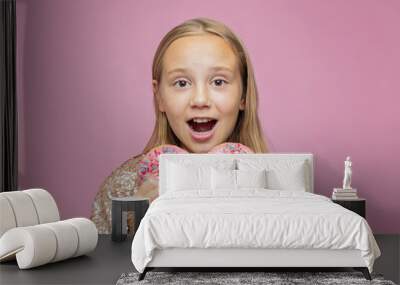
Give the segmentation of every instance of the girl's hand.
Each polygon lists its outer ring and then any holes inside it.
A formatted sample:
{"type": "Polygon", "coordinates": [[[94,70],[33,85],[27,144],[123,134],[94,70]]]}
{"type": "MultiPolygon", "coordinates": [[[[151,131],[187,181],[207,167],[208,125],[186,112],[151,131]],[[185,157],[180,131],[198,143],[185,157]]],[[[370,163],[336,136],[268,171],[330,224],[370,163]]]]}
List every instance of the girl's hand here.
{"type": "Polygon", "coordinates": [[[159,156],[164,153],[177,153],[175,154],[183,153],[187,153],[187,151],[174,145],[170,145],[162,145],[154,148],[147,153],[139,162],[137,167],[138,171],[138,183],[141,184],[145,180],[147,176],[156,177],[158,180],[159,172],[159,156]]]}
{"type": "Polygon", "coordinates": [[[230,154],[249,153],[255,153],[250,148],[244,145],[239,143],[227,142],[228,143],[223,143],[216,146],[209,151],[209,153],[221,153],[230,154]]]}
{"type": "Polygon", "coordinates": [[[157,198],[159,194],[158,189],[159,189],[158,178],[149,175],[144,178],[144,179],[142,183],[139,187],[137,193],[136,191],[135,196],[137,196],[149,198],[150,203],[155,199],[157,198]]]}

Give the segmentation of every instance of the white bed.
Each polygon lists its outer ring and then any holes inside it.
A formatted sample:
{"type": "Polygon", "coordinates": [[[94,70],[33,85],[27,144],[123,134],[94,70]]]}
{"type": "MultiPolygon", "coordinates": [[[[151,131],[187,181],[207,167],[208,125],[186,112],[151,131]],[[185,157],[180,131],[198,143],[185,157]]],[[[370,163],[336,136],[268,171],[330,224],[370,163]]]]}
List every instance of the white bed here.
{"type": "Polygon", "coordinates": [[[144,278],[146,271],[156,267],[346,267],[353,267],[361,270],[366,278],[370,279],[374,261],[381,254],[366,220],[354,213],[334,203],[324,196],[313,194],[313,154],[236,154],[232,155],[212,154],[165,154],[160,157],[160,177],[159,186],[160,196],[151,204],[136,233],[132,245],[132,261],[135,267],[141,274],[140,279],[144,278]],[[261,174],[261,170],[265,170],[266,186],[259,186],[261,174]],[[229,178],[231,173],[235,174],[235,187],[230,185],[229,178]],[[191,177],[193,169],[197,169],[195,174],[191,177]],[[210,166],[213,170],[210,178],[210,166]]]}

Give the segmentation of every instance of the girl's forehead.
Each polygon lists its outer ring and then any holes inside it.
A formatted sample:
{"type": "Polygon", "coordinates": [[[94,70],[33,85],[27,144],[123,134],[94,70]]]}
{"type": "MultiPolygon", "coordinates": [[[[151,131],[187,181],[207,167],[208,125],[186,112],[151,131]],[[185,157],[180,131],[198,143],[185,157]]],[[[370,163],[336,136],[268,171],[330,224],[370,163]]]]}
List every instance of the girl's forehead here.
{"type": "Polygon", "coordinates": [[[163,59],[164,70],[168,73],[176,69],[188,69],[198,67],[213,69],[220,67],[224,68],[228,71],[235,72],[237,65],[237,58],[235,53],[229,44],[222,38],[218,36],[209,34],[203,34],[205,35],[187,36],[183,37],[176,40],[170,44],[165,53],[163,59]]]}

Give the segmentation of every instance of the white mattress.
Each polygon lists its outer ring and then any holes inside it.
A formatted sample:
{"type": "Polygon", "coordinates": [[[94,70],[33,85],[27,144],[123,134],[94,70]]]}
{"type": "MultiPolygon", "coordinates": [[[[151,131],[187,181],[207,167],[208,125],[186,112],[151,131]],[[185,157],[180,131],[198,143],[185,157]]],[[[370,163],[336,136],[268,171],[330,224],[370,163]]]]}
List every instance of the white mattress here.
{"type": "Polygon", "coordinates": [[[180,248],[218,248],[291,249],[355,249],[360,251],[366,266],[372,271],[374,260],[380,255],[380,251],[365,219],[358,215],[334,203],[326,197],[306,192],[253,189],[243,189],[239,191],[231,191],[227,190],[216,193],[207,193],[203,191],[186,191],[166,193],[155,200],[151,205],[139,227],[132,243],[132,261],[137,271],[142,272],[152,259],[156,249],[180,248]]]}

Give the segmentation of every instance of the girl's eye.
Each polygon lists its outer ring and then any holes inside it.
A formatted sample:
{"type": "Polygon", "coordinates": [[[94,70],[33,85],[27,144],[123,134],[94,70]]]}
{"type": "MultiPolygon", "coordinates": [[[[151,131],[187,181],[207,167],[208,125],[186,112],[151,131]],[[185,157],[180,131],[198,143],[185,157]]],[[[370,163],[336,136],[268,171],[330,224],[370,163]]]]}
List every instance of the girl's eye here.
{"type": "Polygon", "coordinates": [[[185,80],[178,80],[172,85],[175,86],[178,84],[179,88],[183,88],[186,87],[186,86],[188,82],[185,80]]]}
{"type": "MultiPolygon", "coordinates": [[[[189,83],[188,81],[184,80],[178,80],[172,85],[175,86],[176,86],[180,88],[186,88],[189,83]]],[[[227,84],[228,82],[222,79],[217,79],[213,81],[217,87],[220,87],[224,85],[222,84],[227,84]]]]}
{"type": "Polygon", "coordinates": [[[225,84],[228,82],[222,79],[217,79],[215,80],[214,81],[217,87],[219,87],[223,85],[223,82],[225,84]]]}

